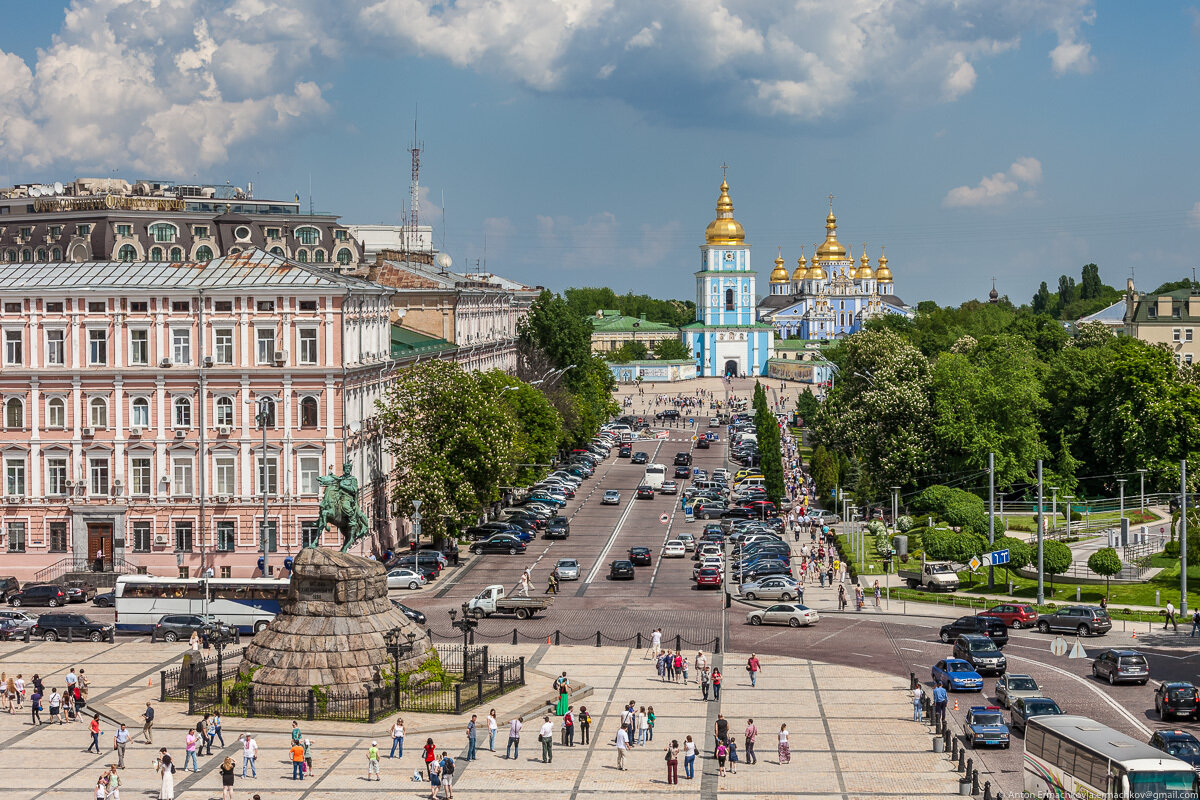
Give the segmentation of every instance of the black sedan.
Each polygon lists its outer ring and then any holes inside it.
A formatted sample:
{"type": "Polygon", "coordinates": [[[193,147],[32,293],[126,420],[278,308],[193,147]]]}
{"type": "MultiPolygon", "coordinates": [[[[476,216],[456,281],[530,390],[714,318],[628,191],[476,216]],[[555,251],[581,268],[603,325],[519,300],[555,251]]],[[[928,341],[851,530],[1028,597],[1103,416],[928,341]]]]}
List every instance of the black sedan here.
{"type": "Polygon", "coordinates": [[[557,517],[549,523],[543,536],[546,539],[564,539],[568,538],[570,531],[570,525],[567,519],[563,517],[557,517]]]}
{"type": "Polygon", "coordinates": [[[674,477],[677,478],[688,479],[691,475],[691,468],[688,466],[676,466],[674,472],[674,477]]]}
{"type": "Polygon", "coordinates": [[[655,418],[661,420],[678,420],[681,415],[679,411],[674,409],[669,409],[656,413],[655,418]]]}
{"type": "Polygon", "coordinates": [[[710,449],[710,441],[705,438],[701,438],[696,441],[696,449],[710,449]]]}
{"type": "Polygon", "coordinates": [[[102,608],[109,608],[113,606],[115,602],[115,591],[107,591],[109,592],[99,593],[94,596],[92,601],[95,606],[102,608]]]}
{"type": "Polygon", "coordinates": [[[721,518],[726,519],[752,519],[757,517],[750,509],[735,506],[727,508],[720,514],[721,518]]]}
{"type": "Polygon", "coordinates": [[[745,580],[751,580],[777,574],[788,575],[792,574],[789,566],[781,560],[764,560],[754,564],[753,566],[741,572],[741,577],[745,580]]]}
{"type": "Polygon", "coordinates": [[[611,580],[625,579],[632,580],[635,578],[635,568],[633,563],[628,560],[615,560],[610,563],[609,578],[611,580]]]}
{"type": "Polygon", "coordinates": [[[392,600],[393,605],[408,618],[420,625],[426,624],[426,618],[425,614],[398,601],[392,600]]]}
{"type": "Polygon", "coordinates": [[[507,534],[499,534],[483,541],[474,543],[471,547],[471,551],[477,555],[488,553],[506,553],[514,555],[526,551],[526,544],[514,536],[507,534]]]}
{"type": "Polygon", "coordinates": [[[622,445],[618,451],[618,458],[627,458],[631,457],[632,453],[632,448],[628,446],[622,445]]]}
{"type": "Polygon", "coordinates": [[[636,495],[636,499],[652,499],[654,496],[654,489],[648,485],[641,485],[637,488],[636,495]]]}
{"type": "Polygon", "coordinates": [[[651,553],[650,548],[638,546],[630,548],[629,553],[629,560],[635,565],[649,566],[651,563],[651,553]]]}
{"type": "Polygon", "coordinates": [[[631,462],[633,464],[644,464],[648,463],[649,455],[644,451],[638,451],[632,455],[631,462]]]}

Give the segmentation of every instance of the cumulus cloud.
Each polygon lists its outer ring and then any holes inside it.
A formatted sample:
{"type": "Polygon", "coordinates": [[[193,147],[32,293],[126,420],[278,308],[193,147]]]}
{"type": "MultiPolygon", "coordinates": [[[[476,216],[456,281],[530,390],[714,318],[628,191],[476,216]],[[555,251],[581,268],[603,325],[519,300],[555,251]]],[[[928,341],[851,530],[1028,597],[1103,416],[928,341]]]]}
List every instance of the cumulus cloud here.
{"type": "Polygon", "coordinates": [[[997,5],[993,0],[929,0],[919,3],[842,0],[836,3],[769,3],[758,0],[462,0],[116,0],[72,0],[59,32],[29,60],[0,51],[0,144],[10,159],[37,169],[61,160],[81,166],[128,166],[158,174],[187,174],[225,159],[231,151],[259,137],[294,131],[331,110],[326,95],[330,72],[348,54],[370,53],[382,59],[420,55],[493,75],[538,92],[611,96],[649,114],[690,119],[717,109],[730,118],[779,117],[804,124],[882,116],[894,108],[959,99],[973,90],[980,65],[1020,45],[1023,36],[1050,32],[1058,38],[1049,56],[1054,74],[1086,72],[1095,64],[1084,31],[1094,18],[1093,0],[1025,0],[997,5]]]}
{"type": "Polygon", "coordinates": [[[1030,157],[1020,157],[1007,170],[983,177],[975,186],[961,186],[951,189],[943,199],[943,206],[948,208],[992,206],[1001,204],[1010,197],[1023,189],[1029,192],[1042,180],[1042,166],[1038,159],[1030,157]]]}

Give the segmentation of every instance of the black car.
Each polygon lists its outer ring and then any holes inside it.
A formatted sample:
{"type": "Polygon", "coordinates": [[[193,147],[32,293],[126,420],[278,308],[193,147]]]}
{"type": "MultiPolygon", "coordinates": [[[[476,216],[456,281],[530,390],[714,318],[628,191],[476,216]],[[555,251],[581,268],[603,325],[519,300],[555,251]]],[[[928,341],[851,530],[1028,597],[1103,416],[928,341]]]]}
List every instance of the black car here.
{"type": "Polygon", "coordinates": [[[649,548],[640,546],[636,546],[629,549],[629,560],[635,565],[649,566],[651,563],[651,552],[649,548]]]}
{"type": "Polygon", "coordinates": [[[1200,719],[1200,690],[1191,682],[1171,681],[1160,684],[1155,690],[1155,708],[1161,719],[1165,720],[1170,716],[1200,719]]]}
{"type": "Polygon", "coordinates": [[[115,591],[107,591],[109,592],[99,593],[94,596],[92,601],[95,606],[102,608],[111,608],[115,603],[115,591]]]}
{"type": "Polygon", "coordinates": [[[722,519],[750,519],[758,517],[751,509],[738,506],[726,508],[720,515],[722,519]]]}
{"type": "Polygon", "coordinates": [[[41,615],[29,630],[31,638],[39,638],[49,642],[67,638],[84,638],[97,642],[109,637],[114,631],[114,625],[96,622],[81,614],[67,613],[50,613],[41,615]]]}
{"type": "Polygon", "coordinates": [[[642,484],[636,489],[636,499],[652,499],[654,496],[654,490],[651,486],[642,484]]]}
{"type": "Polygon", "coordinates": [[[697,449],[710,449],[710,441],[706,438],[698,438],[695,444],[697,449]]]}
{"type": "Polygon", "coordinates": [[[396,600],[392,600],[393,605],[408,618],[420,625],[426,625],[426,618],[425,614],[402,603],[396,600]]]}
{"type": "Polygon", "coordinates": [[[531,512],[513,512],[500,521],[509,522],[532,529],[541,529],[546,527],[547,521],[531,512]]]}
{"type": "Polygon", "coordinates": [[[1190,732],[1169,729],[1156,731],[1150,739],[1149,744],[1173,757],[1178,758],[1188,763],[1195,769],[1200,770],[1200,740],[1190,732]]]}
{"type": "Polygon", "coordinates": [[[618,458],[629,458],[632,454],[632,450],[631,446],[627,445],[622,445],[618,451],[618,458]]]}
{"type": "Polygon", "coordinates": [[[1010,727],[1014,732],[1019,730],[1023,733],[1026,728],[1028,719],[1033,716],[1048,715],[1060,715],[1064,713],[1054,700],[1046,697],[1021,697],[1011,702],[1010,727]]]}
{"type": "Polygon", "coordinates": [[[67,597],[68,603],[86,603],[89,599],[89,591],[88,587],[72,586],[69,585],[64,587],[67,597]]]}
{"type": "Polygon", "coordinates": [[[500,533],[514,533],[518,530],[532,531],[533,526],[526,521],[509,520],[501,522],[491,522],[468,528],[465,532],[465,537],[472,541],[483,540],[500,533]]]}
{"type": "Polygon", "coordinates": [[[388,570],[399,566],[411,569],[428,569],[433,571],[436,576],[443,569],[444,557],[441,553],[435,550],[418,550],[414,556],[411,552],[396,556],[386,565],[388,570]]]}
{"type": "Polygon", "coordinates": [[[700,519],[706,520],[710,519],[721,518],[726,509],[723,503],[716,502],[707,502],[693,506],[693,512],[694,516],[700,519]]]}
{"type": "Polygon", "coordinates": [[[190,639],[191,635],[194,631],[200,632],[202,636],[211,631],[217,631],[226,636],[232,638],[235,634],[232,628],[222,621],[209,618],[206,622],[204,617],[197,615],[165,615],[159,619],[152,631],[152,639],[173,642],[190,639]]]}
{"type": "Polygon", "coordinates": [[[631,462],[633,464],[644,464],[648,463],[648,454],[644,451],[638,451],[632,455],[631,462]]]}
{"type": "Polygon", "coordinates": [[[962,617],[941,627],[939,637],[943,643],[950,643],[956,640],[958,636],[965,634],[982,634],[987,636],[1000,648],[1004,647],[1009,641],[1008,629],[1000,619],[975,615],[962,617]]]}
{"type": "Polygon", "coordinates": [[[963,634],[958,637],[954,644],[953,657],[967,661],[981,675],[993,674],[998,675],[1004,674],[1007,669],[1006,659],[994,642],[988,637],[981,634],[963,634]]]}
{"type": "Polygon", "coordinates": [[[56,607],[64,605],[68,602],[67,591],[59,585],[41,584],[42,585],[28,586],[22,590],[9,595],[8,601],[11,606],[43,606],[56,607]]]}
{"type": "Polygon", "coordinates": [[[673,464],[676,466],[690,466],[692,463],[692,457],[690,453],[686,452],[680,452],[675,455],[673,464]]]}
{"type": "Polygon", "coordinates": [[[622,579],[627,579],[631,580],[635,578],[635,568],[633,563],[628,560],[615,560],[610,563],[609,579],[613,580],[622,579]]]}
{"type": "Polygon", "coordinates": [[[570,533],[570,525],[568,520],[564,517],[557,517],[549,523],[544,534],[544,538],[549,539],[567,539],[570,533]]]}
{"type": "Polygon", "coordinates": [[[661,420],[678,420],[681,416],[680,412],[675,409],[669,409],[657,413],[654,418],[661,420]]]}
{"type": "Polygon", "coordinates": [[[686,479],[691,476],[691,468],[688,466],[676,466],[674,472],[674,477],[686,479]]]}
{"type": "Polygon", "coordinates": [[[526,549],[526,544],[516,537],[509,534],[497,534],[488,539],[472,544],[471,551],[478,556],[485,553],[503,553],[514,554],[523,553],[526,549]]]}
{"type": "Polygon", "coordinates": [[[13,576],[0,576],[0,602],[4,601],[12,594],[18,592],[20,588],[20,584],[17,578],[13,576]]]}

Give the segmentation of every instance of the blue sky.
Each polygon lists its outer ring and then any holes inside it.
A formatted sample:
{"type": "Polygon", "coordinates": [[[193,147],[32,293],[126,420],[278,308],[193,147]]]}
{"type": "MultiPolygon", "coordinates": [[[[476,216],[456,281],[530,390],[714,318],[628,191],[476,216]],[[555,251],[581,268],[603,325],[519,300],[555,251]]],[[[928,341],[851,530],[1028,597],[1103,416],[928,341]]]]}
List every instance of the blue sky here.
{"type": "Polygon", "coordinates": [[[842,241],[877,258],[884,244],[903,299],[949,303],[986,295],[994,275],[1001,292],[1024,302],[1042,281],[1096,262],[1106,283],[1121,286],[1132,272],[1142,290],[1191,273],[1200,226],[1196,144],[1199,13],[1189,3],[1093,4],[1084,0],[929,0],[923,3],[870,0],[683,0],[634,4],[628,0],[342,0],[77,0],[73,4],[0,0],[0,182],[45,181],[100,174],[254,183],[257,196],[307,196],[310,176],[315,205],[353,222],[397,222],[406,203],[414,112],[424,141],[422,213],[459,267],[485,259],[490,270],[549,288],[599,284],[664,297],[693,297],[698,244],[713,213],[723,162],[764,290],[777,246],[790,266],[822,236],[827,194],[834,193],[842,241]]]}

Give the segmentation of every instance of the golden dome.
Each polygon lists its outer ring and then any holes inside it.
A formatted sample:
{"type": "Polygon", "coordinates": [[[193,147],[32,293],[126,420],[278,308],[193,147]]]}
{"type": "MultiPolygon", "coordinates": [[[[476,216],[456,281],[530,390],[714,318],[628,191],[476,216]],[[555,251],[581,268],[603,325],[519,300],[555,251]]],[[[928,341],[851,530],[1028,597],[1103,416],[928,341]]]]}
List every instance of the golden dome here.
{"type": "Polygon", "coordinates": [[[806,276],[808,280],[826,280],[828,276],[818,262],[816,257],[814,256],[806,276]]]}
{"type": "Polygon", "coordinates": [[[801,281],[806,279],[808,270],[807,265],[807,260],[804,255],[802,246],[802,254],[797,263],[797,267],[792,274],[792,281],[801,281]]]}
{"type": "Polygon", "coordinates": [[[782,257],[780,247],[777,257],[774,262],[775,267],[770,276],[770,283],[785,283],[789,281],[788,273],[784,266],[784,260],[782,257]]]}
{"type": "Polygon", "coordinates": [[[872,279],[873,277],[872,270],[866,250],[866,246],[864,242],[863,251],[860,260],[860,265],[855,277],[859,279],[872,279]]]}
{"type": "Polygon", "coordinates": [[[825,226],[827,231],[826,239],[817,249],[814,260],[828,261],[835,260],[846,260],[848,257],[846,248],[837,240],[837,225],[836,218],[833,212],[831,200],[830,212],[827,217],[825,226]]]}
{"type": "Polygon", "coordinates": [[[881,255],[879,259],[875,276],[878,281],[885,281],[890,282],[894,279],[888,265],[888,260],[885,254],[883,254],[883,248],[881,248],[881,255]]]}
{"type": "Polygon", "coordinates": [[[733,205],[729,194],[727,181],[723,179],[720,189],[721,193],[716,207],[717,217],[707,226],[705,234],[707,245],[729,245],[740,246],[745,244],[745,234],[743,226],[733,218],[733,205]]]}

